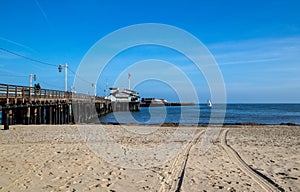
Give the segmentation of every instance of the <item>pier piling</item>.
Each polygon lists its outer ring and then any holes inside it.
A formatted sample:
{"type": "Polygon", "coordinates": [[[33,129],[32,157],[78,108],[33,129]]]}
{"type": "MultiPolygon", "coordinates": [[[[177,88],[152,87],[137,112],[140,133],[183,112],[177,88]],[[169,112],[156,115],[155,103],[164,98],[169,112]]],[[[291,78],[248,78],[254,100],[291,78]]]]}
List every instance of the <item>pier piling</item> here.
{"type": "Polygon", "coordinates": [[[4,126],[4,130],[9,130],[9,116],[8,109],[2,108],[2,121],[4,126]]]}
{"type": "Polygon", "coordinates": [[[2,123],[4,126],[4,130],[9,130],[9,125],[16,124],[58,124],[81,123],[86,123],[93,119],[111,112],[111,107],[110,100],[105,99],[102,97],[97,97],[84,94],[76,94],[63,91],[40,89],[38,93],[34,91],[33,87],[20,86],[14,85],[0,84],[0,104],[2,111],[2,123]],[[94,111],[98,112],[95,115],[94,111]]]}

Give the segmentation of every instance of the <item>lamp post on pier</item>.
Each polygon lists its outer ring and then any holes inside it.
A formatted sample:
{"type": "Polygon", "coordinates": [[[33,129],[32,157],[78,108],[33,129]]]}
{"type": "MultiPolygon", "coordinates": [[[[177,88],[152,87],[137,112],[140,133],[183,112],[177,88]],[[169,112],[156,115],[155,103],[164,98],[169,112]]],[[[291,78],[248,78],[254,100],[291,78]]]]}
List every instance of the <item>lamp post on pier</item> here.
{"type": "Polygon", "coordinates": [[[92,83],[92,87],[94,88],[94,96],[98,95],[97,94],[97,90],[96,83],[92,83]]]}
{"type": "Polygon", "coordinates": [[[30,85],[28,86],[32,87],[32,77],[34,77],[34,81],[36,81],[36,74],[31,74],[29,75],[30,79],[30,85]]]}
{"type": "Polygon", "coordinates": [[[60,73],[61,72],[63,67],[65,68],[65,91],[68,91],[68,84],[67,86],[68,80],[68,67],[67,63],[63,65],[61,65],[63,64],[59,65],[58,69],[60,73]]]}

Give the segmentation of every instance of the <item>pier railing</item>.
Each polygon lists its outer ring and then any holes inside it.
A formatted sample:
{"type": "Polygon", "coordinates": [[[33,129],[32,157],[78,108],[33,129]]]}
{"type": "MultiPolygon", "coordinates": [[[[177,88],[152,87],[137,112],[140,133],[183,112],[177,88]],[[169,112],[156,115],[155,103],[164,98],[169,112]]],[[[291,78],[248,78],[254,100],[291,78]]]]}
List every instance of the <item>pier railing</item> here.
{"type": "Polygon", "coordinates": [[[67,92],[55,90],[41,89],[37,89],[33,87],[23,86],[12,85],[4,84],[0,84],[0,98],[8,98],[6,99],[13,98],[23,98],[27,99],[34,98],[68,98],[72,97],[67,92]]]}
{"type": "Polygon", "coordinates": [[[9,101],[14,100],[37,100],[55,99],[62,100],[73,100],[71,99],[82,100],[94,99],[98,100],[103,99],[102,97],[95,97],[85,94],[68,92],[64,91],[45,89],[38,89],[35,87],[23,86],[4,84],[0,84],[0,98],[3,103],[3,100],[9,101]]]}

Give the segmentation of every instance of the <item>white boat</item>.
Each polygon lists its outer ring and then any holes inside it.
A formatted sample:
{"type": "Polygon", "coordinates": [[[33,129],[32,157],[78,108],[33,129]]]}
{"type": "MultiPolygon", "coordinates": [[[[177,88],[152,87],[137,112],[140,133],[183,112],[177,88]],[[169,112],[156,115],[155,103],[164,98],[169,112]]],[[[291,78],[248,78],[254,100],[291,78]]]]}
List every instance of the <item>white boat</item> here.
{"type": "Polygon", "coordinates": [[[212,103],[211,100],[208,100],[207,105],[208,107],[212,107],[212,103]]]}

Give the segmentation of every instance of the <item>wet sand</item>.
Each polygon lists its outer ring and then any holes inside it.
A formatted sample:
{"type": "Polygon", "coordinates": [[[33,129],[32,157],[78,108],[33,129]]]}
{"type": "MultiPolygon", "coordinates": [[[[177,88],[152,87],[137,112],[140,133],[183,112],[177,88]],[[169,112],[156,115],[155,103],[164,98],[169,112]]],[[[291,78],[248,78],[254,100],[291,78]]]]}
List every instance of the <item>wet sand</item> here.
{"type": "Polygon", "coordinates": [[[129,125],[125,126],[113,125],[101,125],[101,129],[108,134],[103,136],[102,132],[95,134],[100,125],[18,125],[10,126],[10,130],[0,130],[0,191],[177,191],[265,191],[261,182],[255,180],[249,171],[245,171],[233,156],[228,151],[231,147],[245,163],[277,190],[292,191],[300,191],[300,127],[283,125],[227,125],[220,130],[220,135],[206,153],[202,154],[200,152],[204,138],[206,127],[166,127],[129,125]],[[178,153],[164,150],[163,145],[180,149],[178,153]],[[185,129],[174,138],[177,129],[185,129]],[[132,148],[140,148],[139,153],[135,154],[132,148]],[[222,139],[228,144],[221,143],[222,139]],[[226,129],[227,135],[223,134],[226,129]],[[193,137],[188,136],[193,133],[193,137]],[[111,139],[107,139],[108,135],[111,139]]]}

